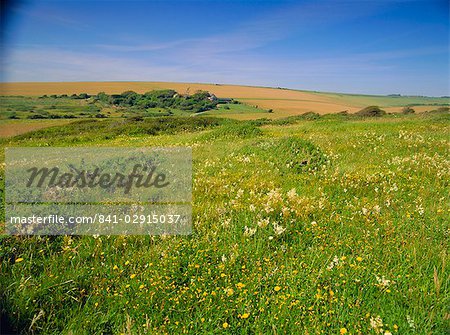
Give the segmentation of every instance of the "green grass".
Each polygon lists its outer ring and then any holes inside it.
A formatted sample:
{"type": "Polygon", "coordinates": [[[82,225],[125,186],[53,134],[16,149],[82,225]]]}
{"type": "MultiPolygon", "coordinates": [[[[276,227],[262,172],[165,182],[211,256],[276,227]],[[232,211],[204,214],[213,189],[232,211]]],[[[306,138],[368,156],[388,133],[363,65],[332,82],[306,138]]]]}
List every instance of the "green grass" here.
{"type": "Polygon", "coordinates": [[[237,114],[260,113],[268,113],[268,111],[264,109],[254,107],[254,106],[243,103],[238,103],[240,104],[220,104],[217,109],[208,111],[201,114],[208,115],[212,115],[210,116],[218,115],[225,116],[231,114],[237,114]]]}
{"type": "Polygon", "coordinates": [[[450,104],[450,98],[446,97],[430,97],[408,96],[388,96],[366,95],[348,94],[328,93],[316,92],[317,94],[326,96],[334,99],[338,103],[340,102],[359,106],[363,107],[367,106],[376,105],[382,107],[398,107],[412,105],[431,105],[441,106],[450,104]]]}
{"type": "Polygon", "coordinates": [[[147,333],[282,334],[339,334],[343,327],[350,334],[444,334],[449,332],[450,292],[448,249],[449,241],[449,113],[415,114],[362,119],[335,115],[314,120],[296,119],[283,124],[270,122],[242,123],[197,117],[132,121],[87,121],[35,132],[1,141],[1,146],[67,146],[73,144],[87,146],[192,146],[194,159],[193,234],[187,237],[148,237],[124,236],[0,237],[0,274],[1,309],[11,322],[27,333],[58,334],[143,334],[147,333]],[[383,325],[381,333],[375,326],[378,316],[383,325]]]}

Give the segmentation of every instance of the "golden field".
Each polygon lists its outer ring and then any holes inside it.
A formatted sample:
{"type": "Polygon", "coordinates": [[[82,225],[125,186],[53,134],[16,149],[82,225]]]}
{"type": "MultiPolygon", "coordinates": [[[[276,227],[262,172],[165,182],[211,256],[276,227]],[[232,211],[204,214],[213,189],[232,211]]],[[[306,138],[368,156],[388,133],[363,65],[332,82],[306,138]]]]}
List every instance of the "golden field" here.
{"type": "Polygon", "coordinates": [[[55,120],[9,120],[0,122],[0,138],[5,137],[10,137],[18,135],[32,131],[50,127],[54,126],[58,126],[66,124],[73,122],[73,119],[59,119],[55,120]]]}

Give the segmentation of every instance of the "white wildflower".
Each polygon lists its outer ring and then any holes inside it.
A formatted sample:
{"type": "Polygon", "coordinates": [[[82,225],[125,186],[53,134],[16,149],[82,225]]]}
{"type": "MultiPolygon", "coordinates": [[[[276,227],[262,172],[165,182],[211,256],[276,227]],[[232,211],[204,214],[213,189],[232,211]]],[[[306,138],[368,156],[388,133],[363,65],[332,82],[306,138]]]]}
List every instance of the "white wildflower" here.
{"type": "Polygon", "coordinates": [[[330,270],[334,268],[335,266],[339,265],[339,258],[335,255],[332,261],[327,267],[328,270],[330,270]]]}
{"type": "Polygon", "coordinates": [[[407,322],[409,326],[412,330],[415,330],[415,323],[413,319],[408,315],[406,316],[407,318],[407,322]]]}
{"type": "Polygon", "coordinates": [[[275,222],[271,225],[273,225],[274,231],[276,235],[280,235],[285,232],[286,228],[281,227],[283,226],[277,225],[279,224],[275,222]]]}
{"type": "Polygon", "coordinates": [[[249,236],[249,237],[254,235],[255,234],[257,229],[255,228],[250,228],[246,226],[243,228],[245,229],[244,234],[245,236],[249,236]]]}
{"type": "Polygon", "coordinates": [[[379,205],[377,205],[373,207],[373,210],[378,214],[380,214],[381,208],[379,205]]]}
{"type": "Polygon", "coordinates": [[[378,284],[378,286],[385,288],[390,286],[391,284],[391,280],[386,279],[383,275],[381,278],[376,275],[375,274],[378,284]]]}
{"type": "Polygon", "coordinates": [[[269,213],[275,210],[268,204],[266,204],[264,208],[264,211],[265,209],[266,213],[269,213]]]}
{"type": "Polygon", "coordinates": [[[296,195],[297,196],[296,190],[297,189],[293,188],[291,190],[287,192],[287,197],[291,200],[295,199],[296,195]]]}
{"type": "Polygon", "coordinates": [[[382,330],[383,324],[383,322],[380,316],[378,314],[378,316],[374,318],[372,316],[370,320],[370,325],[374,330],[377,333],[382,333],[383,329],[382,330]]]}
{"type": "Polygon", "coordinates": [[[227,220],[226,218],[222,224],[223,227],[227,227],[229,226],[231,222],[231,218],[228,218],[227,220]]]}
{"type": "Polygon", "coordinates": [[[257,225],[261,228],[265,228],[269,223],[270,219],[268,218],[264,219],[262,219],[257,222],[257,225]]]}

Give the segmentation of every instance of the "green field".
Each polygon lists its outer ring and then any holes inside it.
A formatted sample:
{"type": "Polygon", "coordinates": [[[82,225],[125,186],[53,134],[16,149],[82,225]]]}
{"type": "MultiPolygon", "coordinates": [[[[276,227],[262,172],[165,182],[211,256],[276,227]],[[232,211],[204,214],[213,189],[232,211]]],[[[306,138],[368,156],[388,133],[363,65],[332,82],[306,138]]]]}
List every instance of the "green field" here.
{"type": "MultiPolygon", "coordinates": [[[[413,115],[388,115],[377,118],[359,118],[341,115],[271,121],[234,121],[203,116],[189,117],[146,118],[142,121],[118,119],[78,121],[0,140],[1,148],[20,146],[189,146],[193,148],[193,234],[186,237],[101,236],[97,237],[63,236],[22,237],[0,236],[0,307],[4,321],[28,334],[295,334],[447,334],[450,328],[449,204],[448,200],[450,175],[449,148],[449,112],[443,111],[413,115]]],[[[2,163],[1,176],[3,185],[4,167],[2,163]]]]}
{"type": "Polygon", "coordinates": [[[437,97],[403,96],[360,95],[356,94],[320,93],[322,92],[316,92],[319,94],[334,99],[338,103],[340,102],[362,106],[375,105],[382,107],[416,106],[450,105],[450,97],[437,97]]]}

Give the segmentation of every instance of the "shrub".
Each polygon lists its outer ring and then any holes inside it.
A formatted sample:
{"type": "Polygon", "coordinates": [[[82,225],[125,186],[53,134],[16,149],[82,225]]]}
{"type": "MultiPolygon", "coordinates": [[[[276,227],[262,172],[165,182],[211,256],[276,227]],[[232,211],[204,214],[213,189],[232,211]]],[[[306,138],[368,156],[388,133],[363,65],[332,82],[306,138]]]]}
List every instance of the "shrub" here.
{"type": "Polygon", "coordinates": [[[320,115],[317,113],[310,111],[311,112],[306,112],[298,116],[299,119],[310,120],[315,120],[320,119],[320,115]]]}
{"type": "Polygon", "coordinates": [[[408,106],[407,106],[403,108],[402,111],[403,114],[410,114],[415,113],[415,110],[412,108],[408,106]]]}
{"type": "Polygon", "coordinates": [[[450,110],[450,108],[448,107],[439,107],[437,110],[438,113],[448,113],[450,110]]]}
{"type": "Polygon", "coordinates": [[[379,108],[381,107],[375,106],[368,106],[355,113],[356,115],[364,117],[377,117],[381,116],[386,115],[386,111],[385,111],[379,108]]]}
{"type": "Polygon", "coordinates": [[[29,115],[28,114],[27,119],[45,119],[48,117],[40,114],[32,114],[34,115],[29,115]]]}

